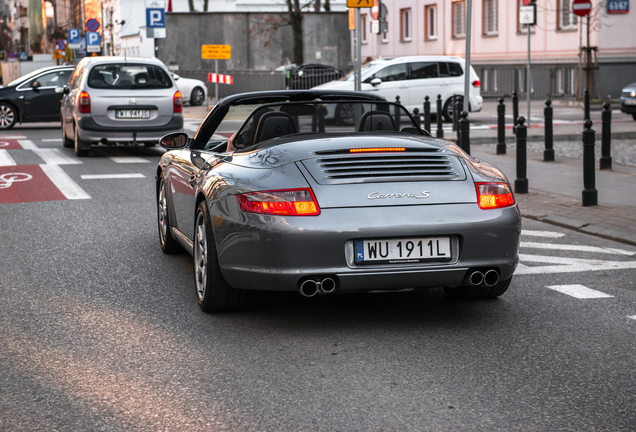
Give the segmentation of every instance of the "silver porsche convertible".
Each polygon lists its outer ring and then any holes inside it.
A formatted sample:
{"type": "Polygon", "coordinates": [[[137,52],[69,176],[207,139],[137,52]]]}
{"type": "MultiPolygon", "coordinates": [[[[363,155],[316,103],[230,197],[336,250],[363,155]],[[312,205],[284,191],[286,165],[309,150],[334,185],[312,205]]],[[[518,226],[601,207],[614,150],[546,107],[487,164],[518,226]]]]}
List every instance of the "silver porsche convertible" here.
{"type": "Polygon", "coordinates": [[[192,139],[182,132],[164,136],[159,144],[168,151],[160,158],[156,179],[159,238],[163,252],[172,253],[184,249],[193,256],[195,287],[200,306],[206,313],[244,309],[257,290],[297,291],[305,297],[363,291],[387,291],[426,287],[442,287],[451,298],[493,298],[508,290],[518,259],[521,218],[509,181],[501,171],[486,162],[472,158],[450,141],[431,138],[402,106],[368,93],[309,90],[247,93],[230,96],[220,101],[210,112],[192,139]],[[340,105],[354,121],[325,121],[325,114],[340,105]]]}

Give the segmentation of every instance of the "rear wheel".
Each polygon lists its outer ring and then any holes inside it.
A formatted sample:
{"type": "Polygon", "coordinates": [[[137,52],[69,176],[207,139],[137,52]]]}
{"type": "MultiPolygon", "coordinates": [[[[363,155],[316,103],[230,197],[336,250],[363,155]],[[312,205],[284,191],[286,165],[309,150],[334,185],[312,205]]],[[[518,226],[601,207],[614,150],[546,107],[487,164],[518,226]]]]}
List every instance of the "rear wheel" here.
{"type": "Polygon", "coordinates": [[[354,105],[350,104],[343,103],[336,106],[335,117],[336,121],[338,124],[350,126],[354,124],[355,120],[354,105]]]}
{"type": "Polygon", "coordinates": [[[161,248],[164,253],[168,254],[172,254],[180,251],[180,246],[170,234],[170,224],[168,206],[167,196],[163,177],[160,177],[157,199],[157,204],[158,228],[161,248]]]}
{"type": "Polygon", "coordinates": [[[198,106],[202,105],[205,99],[205,95],[204,90],[199,87],[195,87],[192,91],[190,97],[190,105],[193,106],[198,106]]]}
{"type": "Polygon", "coordinates": [[[512,280],[512,276],[509,279],[501,281],[491,287],[482,285],[476,286],[445,287],[444,290],[449,297],[456,299],[468,300],[469,299],[476,299],[495,298],[500,296],[506,292],[512,280]]]}
{"type": "Polygon", "coordinates": [[[74,144],[75,154],[79,157],[84,157],[89,156],[90,150],[90,143],[87,143],[79,138],[79,129],[76,125],[75,130],[75,137],[74,144]]]}
{"type": "Polygon", "coordinates": [[[66,148],[70,148],[74,147],[74,141],[68,138],[64,127],[64,122],[62,119],[62,132],[63,146],[66,148]]]}
{"type": "Polygon", "coordinates": [[[194,272],[196,292],[199,305],[204,312],[225,312],[242,310],[252,305],[254,293],[250,291],[233,289],[226,281],[221,273],[211,221],[205,200],[198,205],[196,217],[193,260],[194,258],[194,272]]]}
{"type": "Polygon", "coordinates": [[[0,103],[0,129],[7,130],[13,128],[17,121],[17,111],[12,105],[4,103],[0,103]]]}

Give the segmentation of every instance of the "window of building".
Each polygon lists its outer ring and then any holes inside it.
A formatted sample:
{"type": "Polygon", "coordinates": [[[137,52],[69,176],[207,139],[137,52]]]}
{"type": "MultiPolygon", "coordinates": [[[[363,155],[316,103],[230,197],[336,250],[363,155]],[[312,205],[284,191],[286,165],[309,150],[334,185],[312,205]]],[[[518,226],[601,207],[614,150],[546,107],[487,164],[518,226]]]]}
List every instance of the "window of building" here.
{"type": "Polygon", "coordinates": [[[411,10],[410,8],[400,9],[400,40],[403,42],[407,42],[411,41],[412,37],[412,24],[411,20],[412,16],[411,10]]]}
{"type": "Polygon", "coordinates": [[[557,10],[558,20],[558,30],[575,30],[577,27],[577,19],[576,15],[572,11],[572,6],[573,0],[558,0],[558,6],[557,10]]]}
{"type": "Polygon", "coordinates": [[[367,14],[362,14],[361,17],[361,43],[364,44],[368,43],[368,38],[367,31],[368,33],[367,20],[367,14]]]}
{"type": "Polygon", "coordinates": [[[452,37],[457,38],[462,38],[466,37],[466,4],[465,0],[459,0],[452,3],[452,37]]]}
{"type": "Polygon", "coordinates": [[[483,7],[483,35],[498,35],[498,0],[484,0],[483,7]]]}
{"type": "Polygon", "coordinates": [[[437,39],[437,5],[426,5],[425,8],[425,40],[433,40],[437,39]]]}

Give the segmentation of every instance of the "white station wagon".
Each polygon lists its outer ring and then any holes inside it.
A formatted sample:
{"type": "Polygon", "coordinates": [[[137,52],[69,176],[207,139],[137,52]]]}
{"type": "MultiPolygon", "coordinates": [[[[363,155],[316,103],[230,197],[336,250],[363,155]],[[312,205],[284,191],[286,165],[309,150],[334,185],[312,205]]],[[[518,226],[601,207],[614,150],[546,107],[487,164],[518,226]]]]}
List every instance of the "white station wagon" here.
{"type": "MultiPolygon", "coordinates": [[[[425,96],[429,96],[432,113],[437,113],[436,99],[439,94],[442,98],[444,119],[448,121],[452,120],[452,109],[451,100],[453,95],[464,95],[464,82],[465,60],[459,57],[451,56],[407,56],[395,58],[371,61],[362,67],[362,91],[376,93],[393,102],[399,95],[401,104],[411,111],[417,107],[422,113],[425,96]]],[[[470,75],[469,108],[471,112],[481,111],[483,104],[483,99],[480,93],[480,80],[471,65],[470,75]]],[[[354,74],[351,73],[339,80],[326,83],[316,87],[314,89],[354,90],[354,74]]],[[[335,112],[336,119],[347,117],[346,113],[335,112]]]]}
{"type": "Polygon", "coordinates": [[[68,85],[58,90],[64,94],[61,105],[63,146],[74,147],[77,156],[88,156],[92,145],[102,144],[109,145],[121,144],[154,146],[162,136],[169,133],[183,131],[183,109],[182,96],[166,66],[159,59],[112,57],[86,57],[80,61],[69,81],[68,85]]]}

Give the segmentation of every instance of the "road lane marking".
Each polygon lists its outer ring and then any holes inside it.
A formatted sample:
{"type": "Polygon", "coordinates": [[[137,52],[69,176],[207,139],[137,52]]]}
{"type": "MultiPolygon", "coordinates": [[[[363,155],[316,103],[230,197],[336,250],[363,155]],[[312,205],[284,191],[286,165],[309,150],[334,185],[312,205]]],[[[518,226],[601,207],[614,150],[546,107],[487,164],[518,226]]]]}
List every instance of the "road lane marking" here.
{"type": "Polygon", "coordinates": [[[52,138],[50,139],[42,139],[43,142],[62,142],[62,138],[52,138]]]}
{"type": "Polygon", "coordinates": [[[574,284],[572,285],[559,285],[549,286],[545,287],[579,299],[611,298],[614,296],[580,285],[574,284]]]}
{"type": "Polygon", "coordinates": [[[542,274],[569,273],[606,270],[631,269],[636,268],[636,261],[608,261],[588,259],[582,259],[524,254],[519,254],[520,263],[515,271],[515,275],[542,274]],[[544,263],[552,265],[540,266],[528,266],[524,264],[529,262],[534,263],[544,263]]]}
{"type": "Polygon", "coordinates": [[[119,164],[134,163],[150,163],[150,160],[140,157],[136,157],[130,156],[132,157],[109,157],[112,161],[119,164]]]}
{"type": "Polygon", "coordinates": [[[36,148],[31,150],[40,157],[46,164],[58,165],[84,164],[78,158],[71,156],[65,153],[60,149],[51,148],[45,149],[36,148]]]}
{"type": "Polygon", "coordinates": [[[0,166],[16,166],[16,162],[15,161],[9,154],[7,150],[1,149],[0,150],[0,166]]]}
{"type": "Polygon", "coordinates": [[[520,235],[531,236],[540,237],[555,238],[559,238],[565,236],[565,234],[563,233],[548,231],[525,230],[524,230],[522,230],[520,235]]]}
{"type": "Polygon", "coordinates": [[[636,320],[636,315],[632,316],[630,316],[626,317],[634,320],[636,320]]]}
{"type": "Polygon", "coordinates": [[[1,134],[0,139],[25,139],[28,137],[21,135],[2,135],[1,134]]]}
{"type": "Polygon", "coordinates": [[[577,245],[566,245],[546,243],[524,242],[520,242],[520,247],[551,250],[561,250],[576,251],[600,253],[613,254],[631,256],[636,255],[636,252],[628,251],[620,249],[608,248],[591,246],[577,245]]]}
{"type": "Polygon", "coordinates": [[[90,199],[91,197],[76,183],[57,165],[41,164],[40,166],[43,171],[66,198],[70,200],[85,199],[90,199]]]}
{"type": "Polygon", "coordinates": [[[81,179],[114,179],[135,178],[146,178],[146,176],[142,174],[138,173],[132,173],[130,174],[103,174],[85,175],[81,175],[81,179]]]}
{"type": "Polygon", "coordinates": [[[18,142],[23,149],[30,150],[37,150],[38,148],[33,142],[33,141],[26,139],[19,139],[18,142]]]}

